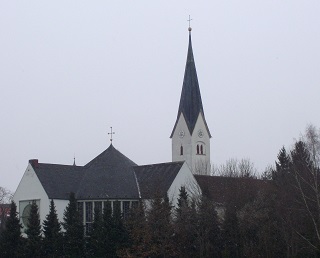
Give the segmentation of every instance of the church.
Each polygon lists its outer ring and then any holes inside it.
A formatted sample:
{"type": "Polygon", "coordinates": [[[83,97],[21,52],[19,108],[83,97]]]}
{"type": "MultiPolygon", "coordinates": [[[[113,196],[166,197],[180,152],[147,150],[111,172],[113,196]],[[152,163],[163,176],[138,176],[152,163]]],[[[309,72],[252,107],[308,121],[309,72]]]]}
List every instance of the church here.
{"type": "Polygon", "coordinates": [[[189,28],[189,37],[186,66],[177,117],[170,136],[172,143],[172,161],[167,163],[151,164],[141,166],[132,161],[113,146],[112,141],[109,147],[99,155],[91,160],[84,166],[42,163],[36,159],[29,160],[28,165],[18,186],[13,198],[16,204],[21,223],[25,228],[30,211],[30,202],[34,201],[38,204],[41,223],[49,212],[50,199],[54,200],[59,220],[63,222],[63,213],[69,201],[69,196],[71,192],[75,193],[79,209],[85,228],[89,230],[93,221],[94,208],[103,209],[106,203],[110,201],[112,208],[119,204],[124,217],[130,208],[137,204],[139,200],[147,201],[153,198],[167,195],[174,205],[176,204],[180,188],[184,186],[190,196],[201,192],[202,186],[210,181],[210,141],[211,135],[205,118],[193,53],[191,38],[191,28],[189,28]]]}

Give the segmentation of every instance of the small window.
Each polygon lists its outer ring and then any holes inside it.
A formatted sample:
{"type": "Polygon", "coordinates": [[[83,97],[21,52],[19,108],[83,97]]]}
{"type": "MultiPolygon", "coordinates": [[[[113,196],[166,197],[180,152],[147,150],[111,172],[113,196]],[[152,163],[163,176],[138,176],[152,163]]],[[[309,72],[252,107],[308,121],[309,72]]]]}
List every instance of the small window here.
{"type": "Polygon", "coordinates": [[[94,202],[95,210],[98,209],[99,212],[102,213],[102,202],[100,201],[96,201],[94,202]]]}
{"type": "Polygon", "coordinates": [[[78,202],[77,204],[78,208],[77,206],[80,217],[82,223],[83,221],[83,202],[78,202]]]}
{"type": "Polygon", "coordinates": [[[197,154],[199,154],[199,145],[197,145],[197,154]]]}
{"type": "Polygon", "coordinates": [[[183,153],[183,146],[181,146],[180,149],[180,154],[182,157],[183,153]]]}
{"type": "Polygon", "coordinates": [[[202,156],[203,154],[203,145],[200,146],[200,152],[202,156]]]}
{"type": "Polygon", "coordinates": [[[92,202],[85,202],[86,214],[85,212],[86,216],[86,222],[92,222],[93,218],[92,202]]]}
{"type": "Polygon", "coordinates": [[[112,211],[113,209],[113,214],[114,214],[116,210],[120,213],[121,213],[121,202],[119,201],[113,201],[113,207],[112,211]]]}

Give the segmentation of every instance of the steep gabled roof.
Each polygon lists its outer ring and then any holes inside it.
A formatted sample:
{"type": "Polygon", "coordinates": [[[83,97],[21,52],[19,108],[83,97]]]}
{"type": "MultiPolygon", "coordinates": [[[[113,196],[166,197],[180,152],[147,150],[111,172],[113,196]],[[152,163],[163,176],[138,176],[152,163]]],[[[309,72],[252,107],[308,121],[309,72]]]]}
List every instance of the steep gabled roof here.
{"type": "Polygon", "coordinates": [[[170,137],[171,139],[172,137],[181,114],[183,114],[187,124],[190,134],[192,134],[199,115],[200,114],[202,115],[205,124],[210,138],[211,135],[205,119],[200,90],[197,75],[195,63],[193,54],[191,38],[191,31],[189,31],[189,42],[187,58],[184,76],[183,84],[180,101],[176,122],[170,137]]]}
{"type": "Polygon", "coordinates": [[[84,166],[85,170],[85,174],[80,184],[79,189],[76,195],[76,199],[90,199],[111,198],[115,199],[120,198],[139,198],[138,188],[136,182],[133,168],[136,164],[124,155],[114,148],[112,144],[103,152],[87,164],[84,166]]]}
{"type": "Polygon", "coordinates": [[[146,198],[148,199],[156,197],[162,197],[166,194],[173,182],[181,168],[184,162],[174,162],[155,164],[150,165],[138,166],[133,167],[136,175],[140,190],[141,198],[146,198]]]}
{"type": "Polygon", "coordinates": [[[84,174],[84,168],[80,166],[61,165],[57,164],[36,163],[31,160],[30,162],[43,187],[47,194],[49,199],[68,199],[71,192],[77,192],[79,185],[84,174]]]}

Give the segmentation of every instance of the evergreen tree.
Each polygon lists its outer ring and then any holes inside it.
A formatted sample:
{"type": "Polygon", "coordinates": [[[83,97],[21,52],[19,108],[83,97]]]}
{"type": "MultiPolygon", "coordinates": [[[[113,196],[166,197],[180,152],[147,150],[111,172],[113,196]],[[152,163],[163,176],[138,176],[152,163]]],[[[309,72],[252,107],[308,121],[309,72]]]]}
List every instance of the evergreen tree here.
{"type": "Polygon", "coordinates": [[[177,245],[177,252],[179,257],[196,256],[197,254],[197,244],[196,242],[197,238],[196,234],[197,214],[196,209],[194,209],[194,205],[190,206],[187,193],[185,187],[181,187],[179,191],[179,196],[177,204],[177,208],[175,210],[175,224],[174,222],[175,230],[175,241],[177,245]]]}
{"type": "Polygon", "coordinates": [[[112,222],[113,220],[112,226],[110,230],[109,237],[110,235],[110,240],[113,244],[116,252],[128,246],[129,242],[129,236],[123,222],[123,218],[121,212],[120,202],[114,202],[113,209],[112,222]]]}
{"type": "Polygon", "coordinates": [[[21,229],[22,227],[19,221],[18,214],[16,210],[17,209],[16,205],[14,201],[11,202],[10,211],[10,216],[7,218],[6,223],[5,229],[0,236],[0,257],[22,257],[22,244],[21,229]]]}
{"type": "Polygon", "coordinates": [[[223,227],[224,256],[224,257],[237,258],[242,257],[241,248],[241,243],[239,225],[237,214],[237,207],[230,203],[227,203],[226,207],[225,212],[223,227]]]}
{"type": "Polygon", "coordinates": [[[221,255],[222,243],[220,227],[216,210],[213,202],[204,196],[202,196],[199,203],[198,212],[198,238],[199,252],[198,257],[220,257],[221,255]]]}
{"type": "Polygon", "coordinates": [[[176,255],[176,247],[174,243],[174,231],[172,219],[171,212],[172,207],[167,196],[164,198],[156,198],[151,201],[151,206],[150,210],[148,214],[148,231],[150,235],[150,257],[171,257],[176,255]]]}
{"type": "Polygon", "coordinates": [[[104,237],[103,244],[105,252],[105,253],[110,255],[110,257],[114,257],[116,254],[116,250],[113,242],[112,241],[110,234],[113,227],[114,227],[114,223],[112,215],[112,208],[110,200],[104,203],[103,218],[103,223],[104,237]]]}
{"type": "Polygon", "coordinates": [[[90,233],[89,234],[88,245],[88,249],[87,253],[89,257],[106,257],[107,254],[105,248],[105,236],[106,238],[103,222],[102,215],[100,209],[97,207],[95,207],[94,214],[94,220],[92,224],[92,229],[90,233]]]}
{"type": "Polygon", "coordinates": [[[150,244],[150,235],[147,229],[147,223],[145,215],[145,211],[144,206],[141,200],[136,207],[132,207],[130,211],[130,215],[126,223],[126,227],[128,231],[130,239],[130,245],[128,248],[122,249],[121,254],[126,257],[148,257],[150,250],[149,246],[150,244]]]}
{"type": "Polygon", "coordinates": [[[62,255],[62,239],[61,226],[58,220],[54,202],[55,201],[51,200],[49,210],[49,214],[47,214],[46,218],[43,223],[43,231],[44,235],[43,244],[43,252],[46,257],[58,257],[62,255]]]}
{"type": "Polygon", "coordinates": [[[25,232],[27,236],[26,245],[26,256],[29,257],[40,257],[42,256],[41,251],[42,242],[41,229],[40,218],[38,210],[38,207],[35,201],[32,201],[29,218],[28,219],[28,223],[27,228],[25,232]]]}
{"type": "Polygon", "coordinates": [[[276,163],[276,169],[277,170],[273,171],[272,179],[276,181],[279,186],[281,186],[287,183],[288,177],[290,176],[290,172],[291,162],[290,157],[287,153],[285,147],[284,149],[284,145],[279,152],[278,157],[277,155],[278,161],[274,162],[276,163]]]}
{"type": "Polygon", "coordinates": [[[84,257],[84,229],[82,221],[80,220],[80,216],[77,207],[77,202],[75,198],[75,193],[70,193],[69,203],[64,213],[64,218],[63,226],[65,230],[64,239],[64,249],[66,257],[84,257]]]}

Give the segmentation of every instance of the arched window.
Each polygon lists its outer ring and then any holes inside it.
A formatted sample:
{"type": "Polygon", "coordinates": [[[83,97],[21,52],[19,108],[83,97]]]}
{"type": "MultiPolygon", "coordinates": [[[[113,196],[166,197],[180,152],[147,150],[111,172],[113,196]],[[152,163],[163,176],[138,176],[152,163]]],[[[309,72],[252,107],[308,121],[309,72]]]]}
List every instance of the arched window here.
{"type": "Polygon", "coordinates": [[[199,154],[199,145],[197,145],[197,154],[199,154]]]}
{"type": "Polygon", "coordinates": [[[200,154],[203,155],[203,145],[201,145],[200,148],[200,154]]]}
{"type": "Polygon", "coordinates": [[[182,157],[183,153],[183,146],[181,146],[180,149],[180,154],[182,157]]]}

